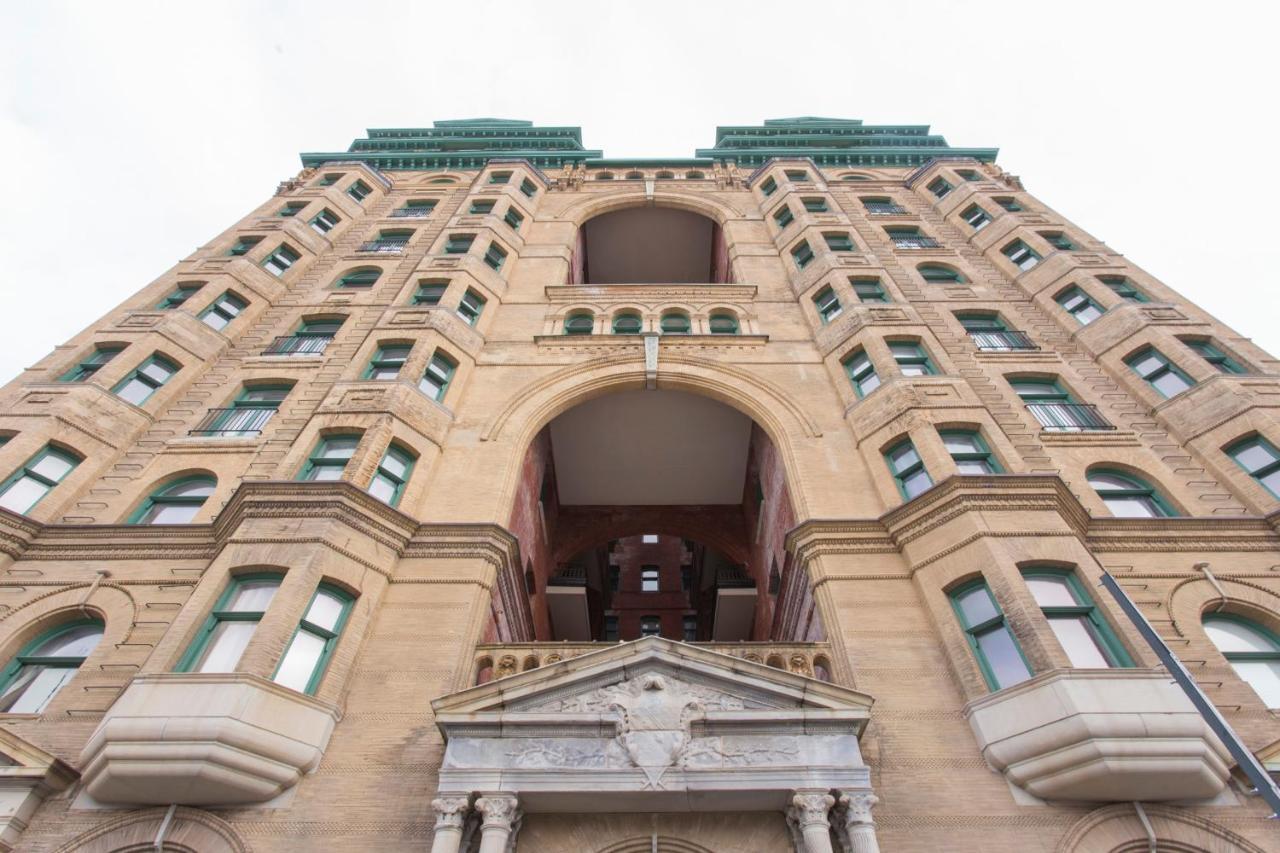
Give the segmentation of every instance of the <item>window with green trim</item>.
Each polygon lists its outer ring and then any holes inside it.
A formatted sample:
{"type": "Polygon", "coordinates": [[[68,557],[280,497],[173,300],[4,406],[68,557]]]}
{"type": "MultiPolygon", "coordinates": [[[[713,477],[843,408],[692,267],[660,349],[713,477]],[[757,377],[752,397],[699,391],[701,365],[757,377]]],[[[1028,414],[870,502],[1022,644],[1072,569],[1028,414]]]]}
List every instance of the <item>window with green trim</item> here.
{"type": "Polygon", "coordinates": [[[448,280],[437,281],[421,280],[413,298],[413,304],[432,306],[439,304],[448,287],[448,280]]]}
{"type": "Polygon", "coordinates": [[[998,314],[994,312],[967,312],[956,316],[963,328],[970,334],[981,334],[1001,332],[1006,331],[1006,326],[998,314]]]}
{"type": "Polygon", "coordinates": [[[141,405],[159,388],[166,384],[180,368],[177,364],[158,354],[153,354],[129,375],[116,385],[112,392],[122,399],[135,405],[141,405]]]}
{"type": "Polygon", "coordinates": [[[944,445],[957,467],[958,473],[966,475],[976,475],[1001,473],[1001,468],[987,444],[977,430],[949,430],[939,432],[944,445]]]}
{"type": "Polygon", "coordinates": [[[280,585],[281,576],[272,574],[249,574],[233,578],[216,603],[201,629],[177,667],[179,672],[224,673],[234,671],[280,585]]]}
{"type": "Polygon", "coordinates": [[[130,524],[148,525],[159,524],[188,524],[193,520],[209,497],[213,494],[216,488],[216,477],[200,475],[183,478],[153,492],[129,520],[130,524]]]}
{"type": "Polygon", "coordinates": [[[524,221],[524,217],[514,205],[509,205],[502,220],[514,231],[518,231],[524,221]]]}
{"type": "Polygon", "coordinates": [[[1247,472],[1274,496],[1280,499],[1280,451],[1263,437],[1253,436],[1231,445],[1226,452],[1247,472]]]}
{"type": "Polygon", "coordinates": [[[1148,297],[1143,293],[1125,276],[1098,276],[1099,280],[1121,298],[1130,301],[1140,303],[1149,302],[1148,297]]]}
{"type": "Polygon", "coordinates": [[[103,622],[96,620],[80,620],[60,625],[44,632],[23,647],[0,674],[0,713],[25,714],[40,714],[64,686],[72,680],[86,659],[100,643],[104,632],[103,622]]]}
{"type": "Polygon", "coordinates": [[[326,234],[334,228],[341,221],[340,217],[335,214],[326,208],[321,210],[309,223],[313,230],[321,234],[326,234]]]}
{"type": "Polygon", "coordinates": [[[290,218],[295,216],[303,210],[307,206],[307,202],[288,202],[285,206],[278,211],[278,216],[286,218],[290,218]]]}
{"type": "Polygon", "coordinates": [[[301,258],[300,254],[287,244],[282,244],[263,261],[262,266],[276,276],[280,276],[290,268],[301,258]]]}
{"type": "Polygon", "coordinates": [[[894,359],[897,363],[901,373],[906,376],[934,375],[936,371],[922,345],[917,342],[890,342],[889,348],[894,359]]]}
{"type": "Polygon", "coordinates": [[[220,331],[230,324],[248,305],[246,301],[230,291],[226,291],[205,309],[200,315],[201,321],[211,328],[220,331]]]}
{"type": "Polygon", "coordinates": [[[1030,679],[1032,672],[995,599],[984,581],[976,581],[957,588],[949,594],[951,603],[989,689],[1000,690],[1030,679]]]}
{"type": "Polygon", "coordinates": [[[961,218],[977,232],[992,222],[990,215],[983,208],[976,204],[970,204],[961,214],[961,218]]]}
{"type": "Polygon", "coordinates": [[[414,199],[407,201],[403,207],[393,211],[392,216],[398,218],[406,218],[419,219],[429,217],[437,205],[436,199],[414,199]]]}
{"type": "Polygon", "coordinates": [[[1218,372],[1226,374],[1245,374],[1245,370],[1240,364],[1219,349],[1208,340],[1195,338],[1179,338],[1185,345],[1202,358],[1218,372]]]}
{"type": "Polygon", "coordinates": [[[612,325],[612,330],[613,334],[639,334],[642,330],[642,319],[638,314],[632,313],[619,313],[613,318],[612,325]]]}
{"type": "Polygon", "coordinates": [[[828,323],[841,315],[843,308],[832,287],[826,286],[819,290],[813,297],[813,301],[823,323],[828,323]]]}
{"type": "Polygon", "coordinates": [[[805,182],[809,181],[809,174],[804,170],[784,170],[784,174],[789,181],[798,182],[805,182]]]}
{"type": "Polygon", "coordinates": [[[97,373],[101,368],[112,360],[126,348],[122,345],[97,345],[91,353],[59,378],[60,382],[76,383],[85,382],[97,373]]]}
{"type": "Polygon", "coordinates": [[[485,307],[486,299],[474,290],[467,288],[456,310],[457,315],[470,325],[476,325],[485,307]]]}
{"type": "Polygon", "coordinates": [[[955,169],[956,174],[964,180],[970,182],[982,180],[982,176],[976,171],[968,169],[955,169]]]}
{"type": "Polygon", "coordinates": [[[510,171],[496,171],[491,173],[487,182],[490,185],[503,185],[509,182],[513,173],[510,171]]]}
{"type": "Polygon", "coordinates": [[[317,186],[332,186],[342,179],[345,175],[345,173],[325,173],[317,182],[317,186]]]}
{"type": "Polygon", "coordinates": [[[495,242],[491,242],[485,252],[484,257],[485,263],[495,270],[499,270],[503,266],[508,254],[500,245],[495,242]]]}
{"type": "Polygon", "coordinates": [[[564,334],[569,335],[589,335],[593,333],[595,320],[594,315],[590,312],[577,312],[568,316],[564,323],[564,334]]]}
{"type": "Polygon", "coordinates": [[[356,201],[361,203],[371,192],[371,188],[361,180],[357,179],[347,190],[348,195],[356,201]]]}
{"type": "Polygon", "coordinates": [[[951,192],[954,187],[942,177],[937,177],[927,185],[927,189],[938,199],[943,198],[951,192]]]}
{"type": "Polygon", "coordinates": [[[795,220],[791,209],[789,205],[783,204],[774,212],[773,217],[776,225],[780,228],[784,228],[795,220]]]}
{"type": "Polygon", "coordinates": [[[260,236],[240,236],[228,251],[228,256],[241,256],[246,254],[252,250],[255,246],[261,242],[263,238],[260,236]]]}
{"type": "Polygon", "coordinates": [[[340,278],[337,284],[338,288],[353,288],[360,289],[372,287],[380,278],[382,270],[374,267],[368,267],[349,271],[340,278]]]}
{"type": "Polygon", "coordinates": [[[806,197],[801,199],[805,212],[816,213],[821,213],[828,212],[829,208],[825,199],[821,197],[806,197]]]}
{"type": "Polygon", "coordinates": [[[205,282],[186,282],[180,284],[155,306],[159,310],[170,310],[175,309],[183,304],[204,286],[205,282]]]}
{"type": "Polygon", "coordinates": [[[815,257],[814,253],[807,241],[803,240],[790,251],[794,262],[799,269],[804,269],[815,257]]]}
{"type": "Polygon", "coordinates": [[[891,301],[880,279],[864,277],[851,277],[849,281],[855,293],[862,303],[887,303],[891,301]]]}
{"type": "Polygon", "coordinates": [[[732,314],[725,312],[719,312],[710,314],[708,327],[711,334],[728,335],[735,335],[739,333],[739,324],[737,318],[732,314]]]}
{"type": "Polygon", "coordinates": [[[475,234],[452,234],[447,239],[444,250],[446,254],[465,254],[469,251],[475,239],[475,234]]]}
{"type": "Polygon", "coordinates": [[[933,284],[964,284],[966,280],[960,272],[951,267],[940,264],[922,264],[917,266],[917,270],[926,283],[933,284]]]}
{"type": "Polygon", "coordinates": [[[527,179],[523,179],[520,186],[520,191],[527,197],[531,198],[535,196],[537,191],[537,186],[531,181],[527,179]]]}
{"type": "Polygon", "coordinates": [[[442,402],[456,370],[456,363],[451,359],[437,351],[430,360],[419,385],[420,389],[429,397],[438,402],[442,402]]]}
{"type": "Polygon", "coordinates": [[[23,515],[32,508],[82,461],[81,457],[69,451],[47,445],[13,473],[0,486],[0,506],[23,515]]]}
{"type": "Polygon", "coordinates": [[[832,251],[837,252],[851,252],[856,250],[855,245],[848,234],[840,233],[824,233],[823,236],[828,248],[832,251]]]}
{"type": "Polygon", "coordinates": [[[474,215],[482,215],[491,213],[496,203],[494,199],[480,199],[472,202],[469,209],[468,213],[474,215]]]}
{"type": "Polygon", "coordinates": [[[896,482],[899,490],[903,497],[909,500],[919,495],[932,486],[933,482],[920,456],[909,439],[904,439],[885,452],[886,463],[896,482]]]}
{"type": "Polygon", "coordinates": [[[317,689],[347,620],[353,601],[350,595],[329,584],[321,584],[314,595],[271,680],[278,684],[305,694],[313,694],[317,689]]]}
{"type": "Polygon", "coordinates": [[[364,379],[382,381],[389,381],[397,379],[401,369],[408,358],[412,348],[411,344],[403,343],[379,344],[365,372],[364,379]]]}
{"type": "Polygon", "coordinates": [[[993,200],[1004,209],[1010,212],[1022,212],[1024,209],[1016,199],[1011,197],[997,197],[993,200]]]}
{"type": "Polygon", "coordinates": [[[1133,666],[1133,662],[1104,619],[1083,585],[1073,573],[1057,569],[1032,567],[1024,570],[1023,576],[1027,586],[1071,663],[1075,668],[1105,668],[1133,666]]]}
{"type": "Polygon", "coordinates": [[[1125,363],[1164,398],[1172,397],[1192,387],[1195,383],[1157,350],[1152,347],[1147,347],[1127,359],[1125,363]]]}
{"type": "Polygon", "coordinates": [[[1096,302],[1077,286],[1073,285],[1060,293],[1054,298],[1057,303],[1083,325],[1087,325],[1102,316],[1104,311],[1096,302]]]}
{"type": "Polygon", "coordinates": [[[760,190],[765,197],[771,196],[777,189],[777,185],[776,181],[773,177],[769,177],[760,184],[760,190]]]}
{"type": "Polygon", "coordinates": [[[844,368],[851,381],[857,397],[862,398],[876,389],[881,384],[873,364],[864,350],[858,349],[843,361],[844,368]]]}
{"type": "Polygon", "coordinates": [[[1280,636],[1256,622],[1229,613],[1217,613],[1204,616],[1202,623],[1206,634],[1230,664],[1237,675],[1253,689],[1268,708],[1280,708],[1280,636]]]}
{"type": "Polygon", "coordinates": [[[368,493],[393,507],[398,505],[411,474],[415,459],[414,455],[396,443],[391,443],[381,460],[368,489],[368,493]]]}
{"type": "Polygon", "coordinates": [[[1061,232],[1038,232],[1041,237],[1050,245],[1057,250],[1066,251],[1072,251],[1078,248],[1066,235],[1061,232]]]}
{"type": "Polygon", "coordinates": [[[691,330],[690,320],[687,314],[680,312],[669,312],[662,315],[660,321],[660,329],[663,334],[688,334],[691,330]]]}
{"type": "Polygon", "coordinates": [[[1024,271],[1034,268],[1040,261],[1042,257],[1021,240],[1014,240],[1005,246],[1001,251],[1015,266],[1024,271]]]}
{"type": "Polygon", "coordinates": [[[258,435],[278,410],[280,404],[287,396],[292,386],[286,385],[259,385],[244,387],[228,407],[211,411],[206,423],[191,432],[200,435],[214,435],[228,437],[245,437],[258,435]]]}
{"type": "Polygon", "coordinates": [[[1124,518],[1143,518],[1172,517],[1178,515],[1153,487],[1136,476],[1106,469],[1092,469],[1086,473],[1088,482],[1114,516],[1124,518]]]}
{"type": "Polygon", "coordinates": [[[302,481],[335,481],[341,479],[346,467],[361,439],[361,433],[327,434],[320,438],[297,478],[302,481]]]}

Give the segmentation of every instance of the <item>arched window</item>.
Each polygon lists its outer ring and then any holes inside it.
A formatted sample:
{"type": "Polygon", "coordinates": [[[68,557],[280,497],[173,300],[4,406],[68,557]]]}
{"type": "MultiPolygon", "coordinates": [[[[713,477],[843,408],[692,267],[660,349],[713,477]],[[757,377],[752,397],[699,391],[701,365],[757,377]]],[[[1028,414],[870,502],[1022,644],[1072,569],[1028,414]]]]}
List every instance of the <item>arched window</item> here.
{"type": "Polygon", "coordinates": [[[626,175],[626,179],[633,180],[639,180],[644,178],[644,174],[639,171],[629,171],[626,175]]]}
{"type": "Polygon", "coordinates": [[[567,317],[564,323],[564,333],[567,335],[591,335],[594,329],[594,315],[590,312],[582,311],[584,312],[576,312],[567,317]]]}
{"type": "Polygon", "coordinates": [[[614,334],[639,334],[642,329],[642,321],[640,315],[633,313],[621,313],[614,317],[612,323],[612,330],[614,334]]]}
{"type": "Polygon", "coordinates": [[[235,577],[219,598],[201,630],[179,664],[178,671],[189,672],[233,672],[280,585],[281,577],[275,574],[251,574],[235,577]]]}
{"type": "Polygon", "coordinates": [[[63,686],[74,677],[80,666],[101,640],[104,629],[103,623],[96,620],[83,620],[59,626],[43,633],[27,645],[13,658],[0,676],[0,713],[40,713],[63,686]]]}
{"type": "Polygon", "coordinates": [[[932,284],[956,284],[965,283],[966,279],[960,272],[951,267],[940,264],[922,264],[917,267],[917,271],[926,282],[932,284]]]}
{"type": "Polygon", "coordinates": [[[596,175],[596,180],[613,180],[614,176],[612,172],[601,172],[596,175]]]}
{"type": "Polygon", "coordinates": [[[700,171],[695,170],[687,172],[685,177],[692,180],[697,179],[702,179],[705,177],[704,173],[700,171]]]}
{"type": "Polygon", "coordinates": [[[1204,617],[1203,626],[1206,633],[1243,681],[1249,684],[1269,708],[1280,708],[1280,637],[1254,622],[1229,614],[1215,614],[1204,617]]]}
{"type": "Polygon", "coordinates": [[[737,319],[733,314],[726,312],[712,313],[709,319],[709,329],[712,334],[737,335],[739,331],[739,324],[737,319]]]}
{"type": "Polygon", "coordinates": [[[673,172],[664,170],[657,172],[655,177],[660,180],[667,179],[674,179],[675,176],[673,172]]]}
{"type": "Polygon", "coordinates": [[[349,271],[341,277],[337,283],[338,288],[368,288],[378,281],[381,274],[381,269],[374,267],[364,267],[349,271]]]}
{"type": "Polygon", "coordinates": [[[691,329],[690,320],[687,314],[680,312],[670,312],[663,315],[661,319],[660,327],[663,334],[688,334],[691,329]]]}
{"type": "Polygon", "coordinates": [[[320,584],[277,668],[272,680],[286,687],[308,694],[314,693],[325,671],[354,601],[350,595],[329,584],[320,584]]]}
{"type": "Polygon", "coordinates": [[[1114,516],[1125,518],[1141,518],[1170,517],[1178,515],[1152,486],[1135,476],[1105,469],[1095,469],[1088,472],[1088,481],[1114,516]]]}
{"type": "Polygon", "coordinates": [[[199,475],[180,479],[152,493],[129,521],[133,524],[186,524],[191,522],[216,488],[216,477],[199,475]]]}

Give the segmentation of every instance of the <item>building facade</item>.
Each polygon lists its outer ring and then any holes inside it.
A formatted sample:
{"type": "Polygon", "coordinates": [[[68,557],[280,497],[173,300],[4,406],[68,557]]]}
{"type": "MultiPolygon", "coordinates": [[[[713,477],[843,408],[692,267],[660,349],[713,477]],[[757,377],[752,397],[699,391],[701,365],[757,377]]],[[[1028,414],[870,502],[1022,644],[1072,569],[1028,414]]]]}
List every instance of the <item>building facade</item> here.
{"type": "Polygon", "coordinates": [[[582,146],[579,129],[488,119],[372,131],[344,152],[303,154],[304,167],[256,209],[4,387],[0,419],[0,849],[39,851],[329,851],[672,853],[787,851],[1263,851],[1280,847],[1280,831],[1217,739],[1098,581],[1113,574],[1263,764],[1280,760],[1280,363],[1034,197],[984,149],[953,148],[927,128],[801,117],[717,130],[715,146],[687,159],[611,160],[582,146]]]}

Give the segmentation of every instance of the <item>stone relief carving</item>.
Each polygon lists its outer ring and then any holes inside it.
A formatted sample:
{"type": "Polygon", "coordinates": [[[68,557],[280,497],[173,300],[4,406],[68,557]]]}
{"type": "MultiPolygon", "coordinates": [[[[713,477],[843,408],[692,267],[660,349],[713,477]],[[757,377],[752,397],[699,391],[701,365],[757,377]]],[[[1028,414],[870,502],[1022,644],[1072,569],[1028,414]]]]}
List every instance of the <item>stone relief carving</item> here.
{"type": "MultiPolygon", "coordinates": [[[[700,701],[707,710],[721,710],[725,711],[744,710],[750,706],[743,699],[705,686],[691,684],[668,676],[657,676],[653,674],[644,674],[619,683],[610,685],[582,694],[557,698],[522,710],[534,712],[591,713],[607,712],[627,698],[637,698],[647,689],[644,685],[649,678],[660,677],[664,683],[662,690],[700,701]]],[[[753,703],[750,707],[764,708],[760,703],[753,703]]]]}

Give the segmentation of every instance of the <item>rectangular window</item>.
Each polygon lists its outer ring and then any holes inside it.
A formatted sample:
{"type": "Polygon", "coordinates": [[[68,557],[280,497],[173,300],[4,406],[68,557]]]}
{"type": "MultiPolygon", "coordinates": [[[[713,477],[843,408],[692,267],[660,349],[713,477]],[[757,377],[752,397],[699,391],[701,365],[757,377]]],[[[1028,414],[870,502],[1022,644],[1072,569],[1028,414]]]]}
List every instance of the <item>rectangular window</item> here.
{"type": "Polygon", "coordinates": [[[1128,365],[1163,397],[1168,398],[1180,393],[1196,384],[1156,349],[1148,347],[1125,361],[1128,365]]]}
{"type": "Polygon", "coordinates": [[[863,205],[870,215],[902,215],[907,213],[908,211],[889,198],[885,197],[879,198],[866,198],[862,199],[863,205]]]}
{"type": "Polygon", "coordinates": [[[640,618],[640,632],[642,637],[649,636],[660,636],[661,632],[661,622],[658,616],[647,615],[640,618]]]}
{"type": "Polygon", "coordinates": [[[308,204],[304,202],[289,202],[277,213],[281,217],[290,218],[295,216],[303,210],[308,204]]]}
{"type": "Polygon", "coordinates": [[[1017,200],[1011,197],[998,197],[993,200],[1008,212],[1019,212],[1025,210],[1017,200]]]}
{"type": "Polygon", "coordinates": [[[828,212],[829,208],[825,199],[821,197],[808,197],[801,200],[806,211],[812,213],[821,213],[828,212]]]}
{"type": "Polygon", "coordinates": [[[858,397],[862,398],[879,387],[880,381],[873,365],[864,350],[859,350],[843,361],[844,366],[858,397]]]}
{"type": "Polygon", "coordinates": [[[979,582],[961,587],[950,595],[952,605],[989,689],[999,690],[1030,679],[1031,672],[1012,633],[1009,629],[1004,616],[984,582],[979,582]]]}
{"type": "Polygon", "coordinates": [[[524,220],[524,216],[516,209],[514,205],[509,205],[502,220],[514,231],[518,231],[524,220]]]}
{"type": "Polygon", "coordinates": [[[1280,453],[1275,446],[1259,435],[1233,445],[1228,451],[1229,455],[1246,471],[1275,497],[1280,498],[1280,453]]]}
{"type": "Polygon", "coordinates": [[[243,236],[238,238],[228,251],[228,256],[243,256],[252,250],[263,238],[259,236],[243,236]]]}
{"type": "MultiPolygon", "coordinates": [[[[617,566],[609,566],[609,588],[611,592],[618,592],[620,589],[620,568],[617,566]]],[[[613,544],[617,543],[615,539],[615,543],[611,543],[610,548],[610,553],[612,553],[613,544]]]]}
{"type": "Polygon", "coordinates": [[[361,202],[370,194],[371,188],[361,180],[357,179],[347,190],[348,195],[356,201],[361,202]]]}
{"type": "Polygon", "coordinates": [[[280,585],[279,576],[250,575],[234,578],[216,604],[201,631],[178,666],[178,671],[212,673],[233,672],[280,585]]]}
{"type": "Polygon", "coordinates": [[[456,311],[457,315],[470,325],[476,325],[484,309],[486,302],[485,298],[472,289],[467,289],[462,298],[456,311]]]}
{"type": "Polygon", "coordinates": [[[814,252],[806,241],[802,241],[792,249],[791,252],[794,262],[799,269],[805,268],[815,257],[814,252]]]}
{"type": "Polygon", "coordinates": [[[489,185],[503,185],[509,182],[513,173],[510,171],[495,171],[490,174],[488,182],[489,185]]]}
{"type": "Polygon", "coordinates": [[[876,278],[851,278],[850,282],[860,301],[864,303],[889,303],[890,301],[881,281],[876,278]]]}
{"type": "Polygon", "coordinates": [[[477,200],[472,203],[469,209],[469,214],[478,215],[483,215],[491,213],[496,203],[495,200],[477,200]]]}
{"type": "Polygon", "coordinates": [[[944,445],[954,461],[960,474],[987,474],[1000,473],[1001,469],[990,450],[978,432],[974,431],[944,431],[941,435],[944,445]]]}
{"type": "Polygon", "coordinates": [[[537,186],[531,181],[527,179],[523,179],[520,186],[520,190],[525,196],[530,198],[534,197],[537,191],[537,186]]]}
{"type": "Polygon", "coordinates": [[[937,177],[926,187],[936,198],[941,199],[951,192],[953,188],[951,184],[942,177],[937,177]]]}
{"type": "Polygon", "coordinates": [[[378,347],[365,373],[365,379],[381,381],[389,381],[397,378],[401,369],[408,357],[412,348],[410,344],[385,344],[378,347]]]}
{"type": "Polygon", "coordinates": [[[321,585],[315,594],[277,668],[272,680],[285,687],[307,694],[315,693],[344,625],[352,603],[350,596],[326,585],[321,585]]]}
{"type": "Polygon", "coordinates": [[[842,314],[842,307],[838,298],[831,287],[827,286],[814,295],[813,302],[824,324],[830,322],[842,314]]]}
{"type": "Polygon", "coordinates": [[[381,461],[368,489],[369,494],[393,507],[397,506],[412,472],[414,457],[406,450],[393,443],[388,448],[381,461]]]}
{"type": "Polygon", "coordinates": [[[921,344],[914,342],[890,342],[889,348],[902,374],[908,376],[931,375],[937,373],[921,344]]]}
{"type": "Polygon", "coordinates": [[[323,209],[311,220],[310,225],[312,229],[321,234],[326,234],[330,231],[340,222],[340,218],[331,211],[327,209],[323,209]]]}
{"type": "Polygon", "coordinates": [[[760,190],[765,197],[771,196],[777,189],[777,185],[775,179],[770,177],[760,184],[760,190]]]}
{"type": "Polygon", "coordinates": [[[982,179],[981,175],[977,171],[966,169],[957,169],[956,174],[964,180],[969,182],[978,181],[982,179]]]}
{"type": "Polygon", "coordinates": [[[301,258],[299,253],[286,244],[281,244],[276,250],[263,261],[262,266],[270,272],[277,276],[281,275],[301,258]]]}
{"type": "Polygon", "coordinates": [[[1053,380],[1012,380],[1011,386],[1044,429],[1048,431],[1068,431],[1109,430],[1114,428],[1097,410],[1095,406],[1078,403],[1053,380]]]}
{"type": "Polygon", "coordinates": [[[840,233],[825,233],[823,235],[829,249],[834,252],[850,252],[855,251],[855,247],[852,241],[848,235],[840,233]]]}
{"type": "Polygon", "coordinates": [[[779,228],[784,228],[795,220],[789,206],[784,204],[773,214],[775,222],[779,228]]]}
{"type": "Polygon", "coordinates": [[[264,355],[310,356],[323,354],[342,324],[341,318],[332,320],[304,320],[295,334],[291,336],[278,337],[264,351],[264,355]]]}
{"type": "Polygon", "coordinates": [[[171,310],[180,306],[203,287],[203,282],[197,283],[179,283],[175,290],[168,295],[156,306],[158,310],[171,310]]]}
{"type": "Polygon", "coordinates": [[[446,242],[445,249],[445,253],[450,254],[464,254],[469,251],[474,241],[475,236],[471,234],[455,234],[449,236],[446,242]]]}
{"type": "Polygon", "coordinates": [[[683,638],[685,642],[695,642],[697,639],[697,616],[685,615],[682,620],[683,638]]]}
{"type": "Polygon", "coordinates": [[[364,252],[395,254],[402,253],[414,234],[413,230],[396,229],[394,230],[383,230],[379,232],[376,238],[361,244],[358,250],[364,252]]]}
{"type": "Polygon", "coordinates": [[[641,573],[641,592],[659,592],[659,567],[655,565],[643,565],[641,573]]]}
{"type": "Polygon", "coordinates": [[[244,388],[230,406],[224,408],[210,409],[203,420],[189,433],[196,435],[231,437],[250,437],[258,435],[278,410],[280,404],[288,395],[290,388],[286,386],[258,386],[244,388]]]}
{"type": "Polygon", "coordinates": [[[448,281],[435,282],[431,281],[421,281],[413,297],[413,304],[433,306],[439,304],[448,286],[448,281]]]}
{"type": "Polygon", "coordinates": [[[1079,287],[1073,286],[1058,295],[1055,300],[1082,325],[1087,325],[1102,316],[1103,310],[1085,293],[1079,287]]]}
{"type": "Polygon", "coordinates": [[[125,348],[122,346],[99,345],[88,356],[59,378],[59,382],[78,383],[85,382],[98,372],[100,368],[116,357],[125,348]]]}
{"type": "Polygon", "coordinates": [[[1127,277],[1121,276],[1099,276],[1099,280],[1121,298],[1129,301],[1141,303],[1148,301],[1147,297],[1133,285],[1127,277]]]}
{"type": "Polygon", "coordinates": [[[1076,246],[1067,236],[1060,232],[1039,232],[1040,236],[1056,249],[1064,251],[1071,251],[1076,249],[1076,246]]]}
{"type": "Polygon", "coordinates": [[[1182,339],[1184,344],[1199,355],[1217,371],[1226,374],[1245,374],[1245,369],[1238,363],[1232,359],[1207,340],[1199,339],[1182,339]]]}
{"type": "Polygon", "coordinates": [[[437,202],[432,199],[422,199],[420,200],[411,200],[406,203],[404,207],[392,211],[392,217],[397,218],[405,218],[420,219],[429,217],[434,210],[437,202]]]}
{"type": "Polygon", "coordinates": [[[484,255],[484,259],[485,263],[495,270],[499,270],[502,266],[507,256],[507,252],[495,242],[491,242],[488,247],[484,255]]]}
{"type": "Polygon", "coordinates": [[[909,439],[897,444],[886,452],[885,457],[889,468],[895,479],[901,495],[909,501],[932,486],[933,482],[924,466],[923,462],[909,439]]]}
{"type": "Polygon", "coordinates": [[[961,215],[965,222],[976,231],[980,230],[991,222],[991,218],[984,209],[977,205],[973,204],[966,208],[961,215]]]}
{"type": "Polygon", "coordinates": [[[226,291],[200,314],[201,321],[211,328],[220,331],[228,325],[246,308],[248,303],[232,292],[226,291]]]}
{"type": "Polygon", "coordinates": [[[1073,666],[1079,668],[1104,668],[1132,666],[1132,662],[1110,630],[1083,586],[1074,575],[1061,572],[1029,571],[1024,576],[1025,582],[1073,666]]]}
{"type": "Polygon", "coordinates": [[[420,389],[429,397],[438,402],[442,401],[452,380],[456,366],[454,362],[437,351],[432,357],[419,384],[420,389]]]}
{"type": "Polygon", "coordinates": [[[932,237],[922,233],[917,227],[897,227],[885,229],[897,249],[920,249],[937,248],[941,245],[932,237]]]}
{"type": "Polygon", "coordinates": [[[180,368],[175,364],[162,356],[155,354],[145,361],[113,389],[117,396],[135,405],[140,405],[169,380],[180,368]]]}
{"type": "Polygon", "coordinates": [[[297,479],[305,481],[335,481],[341,479],[347,464],[360,441],[360,434],[327,435],[319,441],[297,479]]]}
{"type": "Polygon", "coordinates": [[[688,593],[693,587],[693,566],[689,565],[681,565],[681,590],[688,593]]]}
{"type": "Polygon", "coordinates": [[[346,173],[325,173],[316,184],[319,186],[330,186],[335,184],[343,178],[346,173]]]}
{"type": "Polygon", "coordinates": [[[803,170],[785,170],[784,172],[787,179],[794,182],[805,182],[809,180],[809,176],[807,172],[803,170]]]}
{"type": "Polygon", "coordinates": [[[1041,260],[1040,256],[1021,240],[1015,240],[1002,249],[1003,254],[1016,266],[1023,271],[1029,270],[1036,266],[1041,260]]]}
{"type": "Polygon", "coordinates": [[[615,615],[606,615],[604,619],[603,632],[602,640],[606,641],[617,641],[619,637],[618,617],[615,615]]]}
{"type": "Polygon", "coordinates": [[[23,515],[31,509],[78,465],[82,459],[68,451],[47,445],[11,475],[0,487],[0,507],[23,515]]]}

